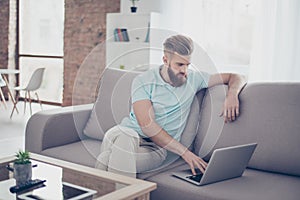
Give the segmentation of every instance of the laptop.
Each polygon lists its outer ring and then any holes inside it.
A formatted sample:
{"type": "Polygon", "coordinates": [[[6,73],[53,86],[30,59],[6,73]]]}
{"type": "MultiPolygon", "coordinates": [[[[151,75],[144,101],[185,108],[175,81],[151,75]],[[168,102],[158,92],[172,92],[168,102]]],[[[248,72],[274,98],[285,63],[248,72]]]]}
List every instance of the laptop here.
{"type": "Polygon", "coordinates": [[[200,170],[196,170],[197,175],[192,175],[191,171],[190,169],[184,170],[178,172],[174,172],[172,175],[176,177],[184,180],[194,184],[200,186],[217,182],[239,177],[242,175],[258,143],[250,143],[252,144],[247,144],[222,148],[214,150],[210,160],[206,169],[204,173],[200,172],[200,170]]]}

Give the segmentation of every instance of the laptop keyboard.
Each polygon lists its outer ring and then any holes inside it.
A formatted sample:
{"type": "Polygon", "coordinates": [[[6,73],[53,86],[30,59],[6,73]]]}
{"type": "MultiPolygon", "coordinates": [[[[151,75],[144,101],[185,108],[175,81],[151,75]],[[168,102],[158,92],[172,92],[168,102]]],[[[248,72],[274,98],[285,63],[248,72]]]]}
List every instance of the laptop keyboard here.
{"type": "Polygon", "coordinates": [[[197,174],[195,175],[187,176],[186,178],[190,179],[196,182],[200,182],[201,178],[202,178],[203,174],[197,174]]]}

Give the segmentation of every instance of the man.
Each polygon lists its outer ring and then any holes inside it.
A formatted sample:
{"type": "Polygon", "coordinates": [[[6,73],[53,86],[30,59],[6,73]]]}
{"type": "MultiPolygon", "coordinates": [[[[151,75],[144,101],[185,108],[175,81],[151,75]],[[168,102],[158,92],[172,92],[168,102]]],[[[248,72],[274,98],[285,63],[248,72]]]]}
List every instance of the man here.
{"type": "Polygon", "coordinates": [[[194,96],[200,89],[214,86],[220,84],[228,84],[228,91],[221,114],[224,118],[225,122],[233,122],[239,115],[239,104],[238,95],[246,83],[245,79],[239,75],[229,73],[210,75],[204,72],[197,71],[188,69],[193,51],[193,43],[191,39],[182,35],[176,35],[167,39],[164,44],[163,66],[151,69],[135,78],[132,84],[132,89],[131,93],[132,101],[132,106],[130,116],[123,119],[120,125],[114,127],[106,132],[101,148],[101,152],[97,159],[96,167],[102,169],[129,176],[135,177],[137,172],[142,172],[154,169],[160,165],[165,159],[167,154],[167,150],[177,154],[183,158],[189,165],[193,174],[195,175],[195,168],[200,169],[203,173],[207,166],[207,163],[180,143],[180,138],[185,126],[194,96]]]}

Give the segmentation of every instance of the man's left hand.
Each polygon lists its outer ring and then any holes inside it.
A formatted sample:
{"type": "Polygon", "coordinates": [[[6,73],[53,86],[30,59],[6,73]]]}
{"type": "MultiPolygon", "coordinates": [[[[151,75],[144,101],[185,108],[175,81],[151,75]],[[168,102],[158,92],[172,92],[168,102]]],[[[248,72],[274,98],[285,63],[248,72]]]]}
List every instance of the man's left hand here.
{"type": "Polygon", "coordinates": [[[225,101],[223,105],[222,111],[220,115],[220,117],[223,116],[224,118],[225,123],[230,122],[232,122],[236,120],[236,119],[239,115],[239,100],[237,95],[228,94],[225,99],[225,101]]]}

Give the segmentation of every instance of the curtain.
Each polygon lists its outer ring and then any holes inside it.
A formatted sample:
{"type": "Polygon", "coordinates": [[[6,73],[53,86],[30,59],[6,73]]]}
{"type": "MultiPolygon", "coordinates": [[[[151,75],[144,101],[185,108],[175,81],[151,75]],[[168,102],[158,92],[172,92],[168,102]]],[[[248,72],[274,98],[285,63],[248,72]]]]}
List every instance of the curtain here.
{"type": "Polygon", "coordinates": [[[249,82],[264,81],[300,81],[300,0],[262,0],[257,2],[257,11],[256,26],[254,31],[252,51],[251,53],[249,73],[249,82]]]}

